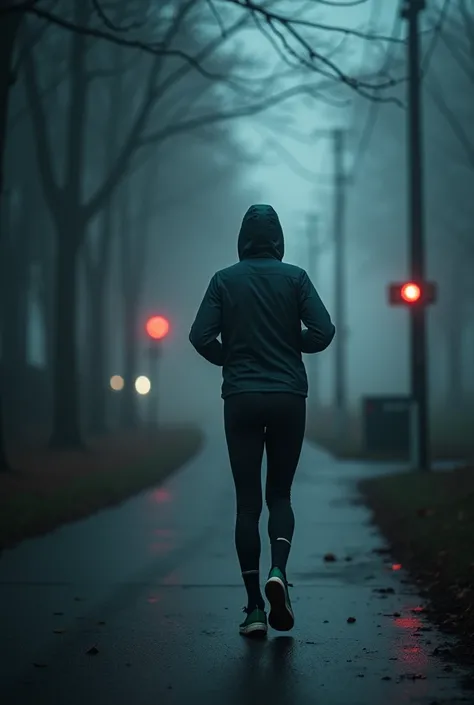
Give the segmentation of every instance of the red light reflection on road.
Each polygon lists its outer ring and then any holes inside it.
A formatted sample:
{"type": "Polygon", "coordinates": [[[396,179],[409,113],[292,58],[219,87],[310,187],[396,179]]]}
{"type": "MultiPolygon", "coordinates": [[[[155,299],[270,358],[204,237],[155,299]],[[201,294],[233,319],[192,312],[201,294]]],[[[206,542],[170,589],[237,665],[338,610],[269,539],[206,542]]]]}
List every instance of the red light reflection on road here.
{"type": "Polygon", "coordinates": [[[152,494],[153,501],[158,504],[166,503],[171,501],[171,495],[169,491],[163,488],[160,488],[153,491],[152,494]]]}
{"type": "Polygon", "coordinates": [[[175,533],[175,531],[171,529],[155,529],[153,533],[158,536],[160,537],[169,538],[173,537],[175,533]]]}
{"type": "Polygon", "coordinates": [[[153,532],[157,540],[151,542],[150,547],[150,552],[154,555],[166,555],[175,549],[176,545],[175,538],[175,532],[170,529],[155,529],[153,532]]]}
{"type": "MultiPolygon", "coordinates": [[[[425,625],[422,620],[414,613],[422,611],[423,608],[411,608],[408,615],[395,618],[393,624],[401,630],[400,637],[394,640],[396,649],[395,654],[404,671],[407,669],[410,673],[415,673],[425,675],[429,665],[429,660],[427,648],[421,643],[416,631],[425,625]]],[[[421,684],[425,682],[420,680],[420,691],[416,694],[421,697],[427,686],[421,684]]]]}
{"type": "Polygon", "coordinates": [[[153,555],[161,555],[161,556],[169,554],[175,547],[174,542],[166,541],[160,541],[150,544],[150,550],[153,555]]]}
{"type": "Polygon", "coordinates": [[[402,564],[393,564],[392,566],[392,570],[395,571],[400,571],[402,568],[402,564]]]}
{"type": "Polygon", "coordinates": [[[162,582],[165,585],[174,586],[179,585],[183,582],[180,578],[178,571],[172,571],[171,573],[167,574],[164,578],[162,582]]]}
{"type": "Polygon", "coordinates": [[[399,617],[394,620],[395,625],[401,628],[406,629],[414,630],[418,629],[423,626],[422,621],[417,617],[399,617]]]}

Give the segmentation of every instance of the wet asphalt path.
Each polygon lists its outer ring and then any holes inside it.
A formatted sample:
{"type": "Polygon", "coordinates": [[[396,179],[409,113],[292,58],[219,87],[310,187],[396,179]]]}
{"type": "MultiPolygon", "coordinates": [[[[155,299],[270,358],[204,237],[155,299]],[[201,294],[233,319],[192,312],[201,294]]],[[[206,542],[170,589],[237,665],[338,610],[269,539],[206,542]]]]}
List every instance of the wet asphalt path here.
{"type": "MultiPolygon", "coordinates": [[[[297,522],[294,545],[288,569],[296,621],[295,629],[284,636],[270,630],[266,642],[249,642],[237,634],[245,599],[233,546],[234,498],[223,437],[219,428],[210,433],[204,451],[162,487],[143,494],[118,507],[24,544],[0,556],[0,623],[1,627],[0,702],[4,705],[186,705],[193,702],[211,705],[262,705],[423,705],[472,702],[461,690],[459,669],[445,670],[447,664],[431,654],[444,640],[424,620],[420,600],[402,570],[394,572],[388,559],[373,552],[384,543],[371,526],[366,508],[352,503],[355,479],[374,470],[359,464],[339,463],[306,444],[293,494],[297,522]],[[322,557],[330,551],[338,560],[327,564],[322,557]]],[[[262,578],[268,569],[265,510],[262,520],[262,578]]]]}

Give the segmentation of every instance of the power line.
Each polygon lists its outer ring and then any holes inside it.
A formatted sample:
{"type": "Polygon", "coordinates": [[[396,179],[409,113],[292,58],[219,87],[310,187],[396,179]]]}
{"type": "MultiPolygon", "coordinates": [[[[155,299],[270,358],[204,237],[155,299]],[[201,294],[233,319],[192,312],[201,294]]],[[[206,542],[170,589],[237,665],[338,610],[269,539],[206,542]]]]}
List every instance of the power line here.
{"type": "Polygon", "coordinates": [[[432,70],[430,77],[430,83],[425,83],[427,91],[443,116],[445,117],[452,131],[464,149],[466,157],[471,167],[474,168],[474,145],[471,141],[468,134],[445,98],[442,89],[440,82],[432,70]]]}
{"type": "Polygon", "coordinates": [[[467,59],[466,61],[460,52],[458,47],[455,48],[452,43],[452,37],[448,38],[445,31],[440,33],[440,38],[444,43],[453,58],[466,75],[470,81],[474,82],[474,71],[473,67],[469,63],[467,59]]]}
{"type": "MultiPolygon", "coordinates": [[[[352,168],[350,177],[353,181],[357,172],[370,145],[374,132],[375,127],[380,113],[380,103],[375,102],[369,105],[368,113],[366,121],[362,131],[352,168]]],[[[391,35],[393,39],[397,37],[399,33],[401,23],[401,19],[398,12],[396,12],[392,28],[391,35]]],[[[395,49],[393,44],[387,53],[387,55],[381,70],[387,72],[392,62],[395,49]]]]}
{"type": "MultiPolygon", "coordinates": [[[[369,107],[367,119],[363,129],[352,168],[352,178],[353,180],[370,145],[380,112],[380,104],[376,103],[371,103],[369,107]]],[[[434,36],[422,62],[422,73],[426,74],[436,47],[441,32],[443,28],[451,0],[444,0],[437,23],[434,28],[434,36]]],[[[395,17],[392,32],[392,38],[397,38],[400,26],[400,17],[398,12],[395,17]]],[[[391,51],[387,52],[387,57],[382,70],[386,72],[392,60],[395,48],[392,44],[391,51]]]]}
{"type": "Polygon", "coordinates": [[[430,64],[446,19],[447,14],[451,1],[452,0],[444,0],[443,4],[441,8],[438,20],[435,25],[433,37],[429,46],[421,62],[421,74],[426,75],[429,69],[430,64]]]}

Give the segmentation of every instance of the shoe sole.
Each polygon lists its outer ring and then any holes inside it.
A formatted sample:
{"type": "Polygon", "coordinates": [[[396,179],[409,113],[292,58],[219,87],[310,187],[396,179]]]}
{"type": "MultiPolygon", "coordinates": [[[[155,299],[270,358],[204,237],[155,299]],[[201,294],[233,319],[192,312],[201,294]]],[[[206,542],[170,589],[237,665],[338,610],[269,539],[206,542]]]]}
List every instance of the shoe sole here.
{"type": "Polygon", "coordinates": [[[267,624],[257,622],[239,629],[240,634],[245,636],[262,637],[266,636],[267,632],[267,624]]]}
{"type": "Polygon", "coordinates": [[[272,577],[267,582],[265,586],[265,593],[270,604],[270,612],[268,618],[269,625],[274,629],[278,631],[290,631],[294,625],[294,616],[292,610],[288,608],[286,601],[285,586],[281,579],[277,577],[272,577]]]}

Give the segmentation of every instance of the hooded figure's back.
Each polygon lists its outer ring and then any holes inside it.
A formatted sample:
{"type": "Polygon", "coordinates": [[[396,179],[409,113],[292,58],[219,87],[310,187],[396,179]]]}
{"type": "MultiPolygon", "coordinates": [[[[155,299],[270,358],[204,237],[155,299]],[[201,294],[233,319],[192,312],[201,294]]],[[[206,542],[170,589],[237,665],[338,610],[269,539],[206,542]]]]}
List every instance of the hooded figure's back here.
{"type": "Polygon", "coordinates": [[[223,366],[222,397],[243,392],[288,392],[306,396],[308,391],[307,378],[301,352],[318,352],[325,349],[332,340],[335,330],[328,313],[305,271],[299,267],[281,262],[284,255],[284,236],[277,213],[270,205],[254,205],[249,208],[243,220],[238,239],[239,263],[216,273],[212,279],[191,330],[190,340],[198,352],[215,364],[223,366]],[[223,347],[215,341],[220,333],[223,347]],[[308,327],[302,332],[301,321],[308,327]]]}

